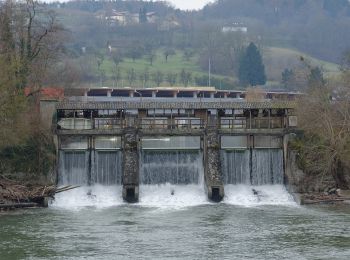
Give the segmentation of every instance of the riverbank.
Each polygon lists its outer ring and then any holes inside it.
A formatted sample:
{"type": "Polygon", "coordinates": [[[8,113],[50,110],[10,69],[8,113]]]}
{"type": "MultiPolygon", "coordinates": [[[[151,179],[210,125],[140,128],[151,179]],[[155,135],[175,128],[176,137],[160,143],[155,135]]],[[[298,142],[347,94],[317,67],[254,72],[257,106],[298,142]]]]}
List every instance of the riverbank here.
{"type": "Polygon", "coordinates": [[[48,198],[54,196],[56,191],[56,186],[49,183],[45,184],[40,183],[33,181],[25,181],[13,180],[1,175],[0,176],[0,210],[10,210],[20,208],[46,207],[48,206],[48,198]]]}

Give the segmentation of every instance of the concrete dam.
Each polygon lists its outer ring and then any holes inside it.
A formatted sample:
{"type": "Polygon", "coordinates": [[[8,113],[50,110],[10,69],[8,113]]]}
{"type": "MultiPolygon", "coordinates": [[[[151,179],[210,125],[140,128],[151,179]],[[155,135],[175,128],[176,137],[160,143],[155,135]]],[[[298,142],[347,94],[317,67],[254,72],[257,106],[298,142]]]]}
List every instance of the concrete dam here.
{"type": "MultiPolygon", "coordinates": [[[[81,90],[80,94],[68,95],[56,105],[55,128],[58,158],[57,180],[59,184],[87,186],[94,185],[116,186],[121,187],[121,195],[124,201],[132,203],[139,201],[141,186],[168,185],[174,186],[203,187],[203,192],[208,199],[215,202],[221,201],[225,195],[225,188],[234,185],[261,186],[265,185],[284,184],[288,140],[289,136],[297,128],[297,119],[294,113],[294,95],[289,93],[268,93],[263,101],[246,101],[244,92],[222,91],[205,88],[186,89],[109,89],[81,90]]],[[[170,188],[170,195],[177,191],[170,188]]]]}

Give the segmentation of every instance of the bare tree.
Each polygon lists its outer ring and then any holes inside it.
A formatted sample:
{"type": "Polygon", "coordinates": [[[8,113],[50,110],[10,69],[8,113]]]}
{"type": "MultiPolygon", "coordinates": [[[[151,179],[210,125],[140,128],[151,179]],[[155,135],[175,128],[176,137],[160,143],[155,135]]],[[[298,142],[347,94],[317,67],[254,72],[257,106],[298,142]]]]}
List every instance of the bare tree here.
{"type": "Polygon", "coordinates": [[[177,78],[178,77],[177,73],[175,73],[169,72],[168,74],[167,72],[166,78],[167,82],[171,85],[169,86],[174,86],[176,84],[177,78]]]}
{"type": "Polygon", "coordinates": [[[153,81],[156,83],[157,87],[159,87],[163,81],[164,77],[164,74],[160,71],[159,70],[157,71],[156,72],[152,74],[153,81]]]}
{"type": "Polygon", "coordinates": [[[168,62],[169,55],[170,56],[172,56],[176,54],[175,50],[173,49],[168,48],[166,49],[165,49],[163,53],[166,63],[168,62]]]}
{"type": "Polygon", "coordinates": [[[130,85],[131,87],[136,79],[136,73],[134,69],[135,68],[132,68],[128,70],[127,73],[127,79],[130,85]]]}
{"type": "Polygon", "coordinates": [[[319,81],[310,81],[306,96],[301,97],[298,103],[297,110],[299,125],[304,131],[305,135],[301,146],[302,148],[300,153],[306,169],[310,172],[321,175],[321,182],[323,177],[329,174],[333,177],[338,187],[344,189],[349,189],[349,184],[346,177],[346,173],[345,169],[349,167],[350,155],[350,91],[347,86],[350,82],[344,82],[345,84],[338,82],[325,82],[321,80],[319,81]]]}

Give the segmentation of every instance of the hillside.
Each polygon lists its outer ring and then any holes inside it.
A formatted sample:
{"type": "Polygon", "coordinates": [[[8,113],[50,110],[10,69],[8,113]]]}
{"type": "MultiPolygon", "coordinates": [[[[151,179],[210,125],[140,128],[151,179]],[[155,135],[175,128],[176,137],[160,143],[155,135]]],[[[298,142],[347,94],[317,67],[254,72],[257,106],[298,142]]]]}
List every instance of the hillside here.
{"type": "MultiPolygon", "coordinates": [[[[149,86],[170,84],[167,79],[169,73],[176,74],[176,84],[208,85],[209,59],[212,77],[211,84],[217,87],[228,88],[237,88],[237,76],[240,57],[245,47],[251,42],[256,43],[262,53],[267,75],[268,86],[279,87],[281,80],[281,73],[286,69],[292,69],[300,66],[300,55],[309,60],[312,65],[322,68],[326,76],[336,74],[342,53],[350,46],[349,16],[350,12],[349,4],[335,5],[326,0],[315,1],[311,0],[285,0],[281,1],[251,0],[221,0],[206,6],[203,10],[196,12],[184,12],[176,9],[163,2],[125,1],[117,0],[113,2],[72,1],[65,4],[50,4],[49,6],[57,13],[61,23],[69,31],[69,40],[66,45],[66,56],[58,66],[69,80],[64,80],[63,85],[83,84],[103,86],[124,85],[138,85],[149,86]],[[232,32],[222,33],[223,27],[233,23],[238,23],[247,28],[247,32],[243,33],[232,32]],[[184,83],[180,76],[183,71],[187,73],[188,82],[184,83]],[[172,53],[166,63],[164,53],[168,50],[172,53]],[[117,56],[117,65],[112,59],[117,56]],[[154,77],[158,72],[158,80],[154,77]]],[[[52,78],[47,83],[54,82],[52,78]]]]}

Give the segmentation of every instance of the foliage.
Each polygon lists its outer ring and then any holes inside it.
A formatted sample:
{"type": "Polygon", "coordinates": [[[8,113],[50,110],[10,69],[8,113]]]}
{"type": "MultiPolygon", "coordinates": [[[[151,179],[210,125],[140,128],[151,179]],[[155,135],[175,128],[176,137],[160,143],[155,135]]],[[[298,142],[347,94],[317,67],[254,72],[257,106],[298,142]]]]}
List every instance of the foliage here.
{"type": "Polygon", "coordinates": [[[307,95],[300,99],[297,108],[298,120],[300,128],[304,130],[305,135],[302,148],[300,152],[304,160],[306,169],[310,172],[321,174],[324,176],[329,174],[332,175],[339,188],[346,189],[350,187],[346,177],[347,174],[345,169],[349,167],[350,155],[350,105],[349,101],[350,94],[348,86],[349,82],[325,82],[320,75],[318,68],[309,67],[309,73],[311,80],[309,80],[309,87],[307,91],[307,95]]]}
{"type": "Polygon", "coordinates": [[[248,85],[253,86],[260,85],[265,85],[266,81],[265,68],[262,59],[261,55],[257,47],[254,43],[250,43],[243,55],[240,61],[239,72],[239,79],[242,85],[248,85]]]}

